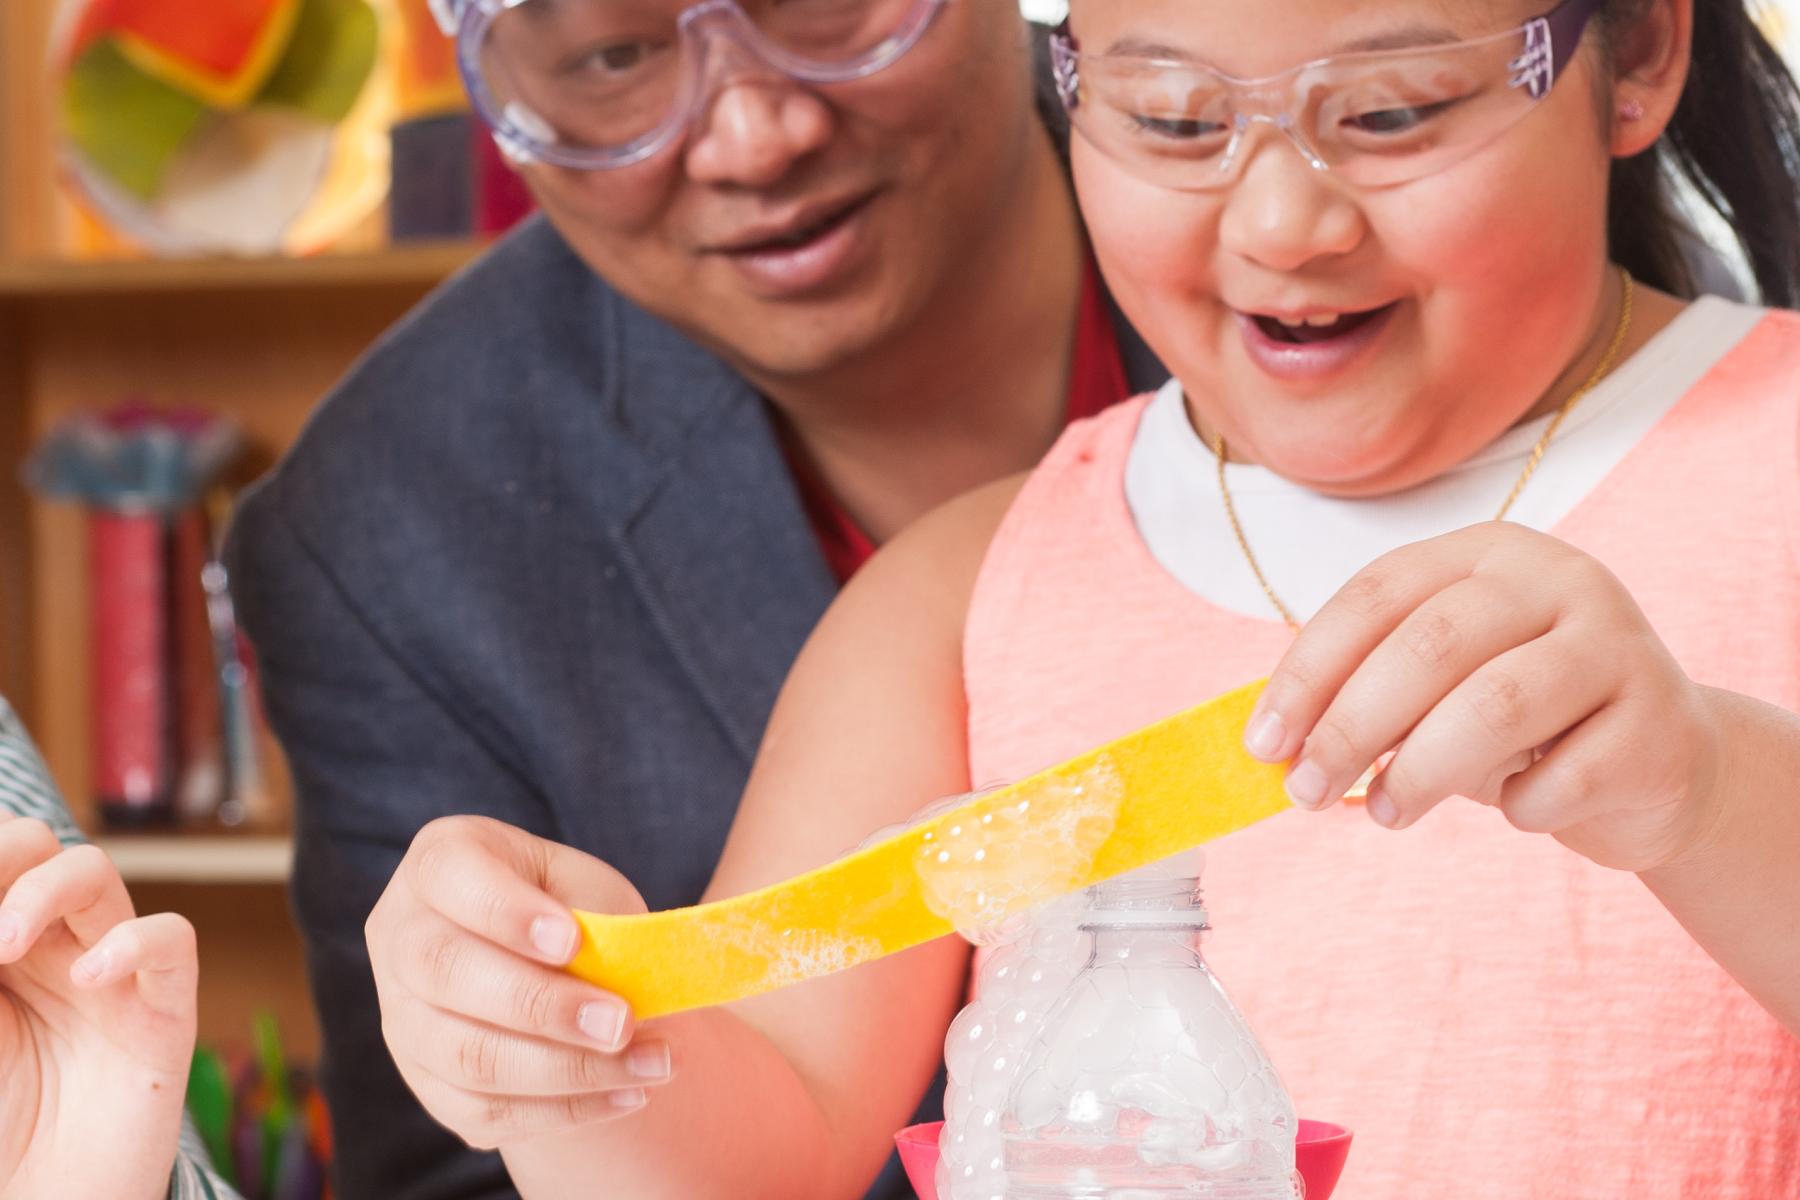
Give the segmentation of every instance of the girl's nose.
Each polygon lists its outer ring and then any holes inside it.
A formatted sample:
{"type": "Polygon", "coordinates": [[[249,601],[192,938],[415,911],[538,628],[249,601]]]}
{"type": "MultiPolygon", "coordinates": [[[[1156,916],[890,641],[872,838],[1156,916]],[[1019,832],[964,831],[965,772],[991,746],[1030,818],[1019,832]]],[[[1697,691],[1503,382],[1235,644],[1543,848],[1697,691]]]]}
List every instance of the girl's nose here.
{"type": "Polygon", "coordinates": [[[1318,259],[1347,255],[1359,247],[1368,233],[1364,214],[1353,196],[1327,173],[1311,165],[1301,151],[1281,137],[1268,136],[1246,149],[1250,156],[1227,196],[1220,226],[1220,240],[1225,249],[1272,271],[1294,271],[1318,259]]]}

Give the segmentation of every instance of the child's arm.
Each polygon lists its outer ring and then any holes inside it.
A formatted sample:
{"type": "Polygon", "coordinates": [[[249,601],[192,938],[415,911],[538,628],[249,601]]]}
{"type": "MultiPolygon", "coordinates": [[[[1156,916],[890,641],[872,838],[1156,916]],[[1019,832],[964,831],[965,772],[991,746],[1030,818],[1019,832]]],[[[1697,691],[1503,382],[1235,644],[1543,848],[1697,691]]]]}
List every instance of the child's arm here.
{"type": "Polygon", "coordinates": [[[178,916],[135,918],[117,871],[102,853],[80,845],[80,834],[10,709],[0,700],[0,924],[0,1128],[0,1200],[53,1195],[140,1196],[178,1200],[237,1196],[211,1170],[202,1150],[187,1151],[177,1146],[186,1076],[194,1041],[196,965],[192,929],[178,916]],[[74,966],[98,962],[100,975],[85,977],[74,966]],[[104,1137],[105,1154],[94,1154],[95,1136],[104,1137]]]}
{"type": "Polygon", "coordinates": [[[1664,866],[1641,872],[1642,879],[1704,949],[1793,1034],[1800,1038],[1800,716],[1739,694],[1705,689],[1726,741],[1718,784],[1718,821],[1688,854],[1664,866]]]}
{"type": "MultiPolygon", "coordinates": [[[[943,1032],[959,1004],[966,975],[966,948],[954,938],[727,1009],[678,1015],[633,1031],[596,1026],[597,1037],[582,1033],[579,1014],[617,1014],[616,1000],[553,969],[572,956],[574,929],[567,906],[628,912],[642,905],[629,883],[598,860],[486,821],[441,822],[421,835],[369,922],[369,941],[390,1045],[403,1074],[429,1111],[474,1145],[500,1148],[524,1196],[590,1195],[595,1179],[636,1200],[714,1196],[793,1199],[860,1196],[892,1149],[891,1134],[908,1120],[941,1058],[943,1032]],[[626,1041],[654,1061],[667,1046],[674,1078],[659,1084],[632,1079],[626,1041]],[[549,949],[533,947],[533,926],[549,949]]],[[[873,829],[905,819],[930,799],[968,789],[960,647],[968,598],[985,545],[1012,493],[1008,487],[959,502],[898,540],[860,573],[814,633],[783,690],[708,899],[741,893],[811,869],[852,849],[873,829]]]]}
{"type": "Polygon", "coordinates": [[[1620,581],[1594,559],[1561,541],[1514,525],[1487,524],[1396,551],[1360,573],[1309,622],[1270,681],[1246,734],[1250,750],[1269,761],[1294,760],[1287,783],[1297,803],[1315,809],[1342,795],[1381,754],[1399,748],[1367,796],[1369,816],[1397,830],[1413,823],[1448,796],[1465,796],[1497,806],[1519,830],[1549,834],[1600,865],[1636,872],[1707,951],[1792,1032],[1800,1027],[1800,718],[1747,697],[1698,686],[1682,672],[1620,581]]]}

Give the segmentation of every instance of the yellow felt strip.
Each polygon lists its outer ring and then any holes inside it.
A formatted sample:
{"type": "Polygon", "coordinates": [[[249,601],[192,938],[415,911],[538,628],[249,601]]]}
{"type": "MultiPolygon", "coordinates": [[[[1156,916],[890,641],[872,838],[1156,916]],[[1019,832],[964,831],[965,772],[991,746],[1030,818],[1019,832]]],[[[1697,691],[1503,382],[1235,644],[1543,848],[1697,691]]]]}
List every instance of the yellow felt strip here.
{"type": "MultiPolygon", "coordinates": [[[[1262,684],[1258,683],[1226,695],[1002,789],[988,793],[886,841],[786,882],[716,903],[644,915],[622,916],[575,912],[585,937],[570,971],[627,999],[641,1019],[731,1002],[851,967],[953,933],[951,921],[931,908],[918,865],[927,847],[1002,810],[1012,819],[1021,800],[1096,777],[1096,771],[1119,784],[1119,807],[1110,832],[1080,874],[1062,881],[1061,892],[1071,891],[1158,861],[1288,809],[1282,768],[1254,761],[1242,748],[1242,733],[1262,684]]],[[[1041,894],[1025,898],[1034,905],[1052,898],[1041,894]]]]}

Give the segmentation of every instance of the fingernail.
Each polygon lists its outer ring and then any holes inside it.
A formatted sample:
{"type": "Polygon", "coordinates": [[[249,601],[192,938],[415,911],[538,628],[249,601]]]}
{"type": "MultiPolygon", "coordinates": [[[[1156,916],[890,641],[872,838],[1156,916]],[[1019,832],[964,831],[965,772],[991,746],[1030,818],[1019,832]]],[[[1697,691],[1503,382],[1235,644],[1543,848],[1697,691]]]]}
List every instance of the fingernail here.
{"type": "Polygon", "coordinates": [[[533,920],[529,932],[530,941],[540,953],[558,963],[565,963],[574,957],[578,933],[572,921],[558,917],[540,917],[533,920]]]}
{"type": "Polygon", "coordinates": [[[1296,805],[1308,809],[1318,809],[1326,802],[1329,785],[1329,780],[1324,771],[1311,761],[1306,760],[1297,765],[1286,777],[1286,790],[1290,798],[1296,805]]]}
{"type": "Polygon", "coordinates": [[[616,1107],[622,1109],[635,1109],[643,1107],[647,1102],[647,1095],[643,1088],[631,1088],[610,1092],[611,1103],[616,1107]]]}
{"type": "Polygon", "coordinates": [[[1365,801],[1366,810],[1374,821],[1385,828],[1395,828],[1399,820],[1398,811],[1378,781],[1370,785],[1365,801]]]}
{"type": "Polygon", "coordinates": [[[618,1002],[592,1001],[582,1005],[577,1014],[578,1024],[584,1034],[602,1046],[610,1049],[618,1046],[622,1039],[628,1014],[624,1005],[618,1002]]]}
{"type": "Polygon", "coordinates": [[[672,1076],[672,1058],[669,1045],[665,1043],[648,1043],[633,1046],[627,1055],[628,1069],[633,1076],[647,1080],[664,1081],[672,1076]]]}
{"type": "Polygon", "coordinates": [[[93,982],[101,978],[110,966],[111,958],[111,951],[102,947],[89,952],[77,960],[72,967],[73,972],[86,982],[93,982]]]}
{"type": "Polygon", "coordinates": [[[1273,761],[1278,758],[1286,739],[1286,726],[1278,712],[1268,711],[1257,716],[1249,725],[1245,734],[1245,746],[1253,756],[1264,761],[1273,761]]]}
{"type": "Polygon", "coordinates": [[[11,944],[18,940],[22,931],[22,922],[15,914],[8,912],[0,912],[0,944],[11,944]]]}

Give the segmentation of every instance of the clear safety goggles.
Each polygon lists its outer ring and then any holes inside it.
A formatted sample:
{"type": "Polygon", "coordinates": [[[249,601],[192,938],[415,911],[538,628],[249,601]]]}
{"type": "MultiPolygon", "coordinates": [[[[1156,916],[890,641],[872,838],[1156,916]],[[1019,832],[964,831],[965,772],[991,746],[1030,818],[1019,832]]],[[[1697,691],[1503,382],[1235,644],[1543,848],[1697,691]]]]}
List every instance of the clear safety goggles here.
{"type": "Polygon", "coordinates": [[[1280,132],[1315,169],[1332,171],[1360,188],[1406,183],[1447,168],[1499,138],[1551,92],[1604,0],[1564,0],[1553,11],[1506,32],[1477,39],[1401,50],[1351,53],[1320,59],[1262,79],[1239,79],[1160,50],[1155,56],[1084,53],[1065,22],[1051,42],[1058,89],[1075,127],[1085,139],[1146,182],[1181,190],[1210,190],[1233,184],[1252,152],[1259,126],[1280,132]]]}
{"type": "Polygon", "coordinates": [[[919,42],[948,0],[707,0],[692,5],[669,0],[431,0],[441,25],[456,38],[458,63],[474,106],[511,158],[585,170],[615,169],[643,161],[677,142],[723,84],[743,78],[774,75],[806,86],[826,86],[864,79],[891,66],[919,42]]]}

